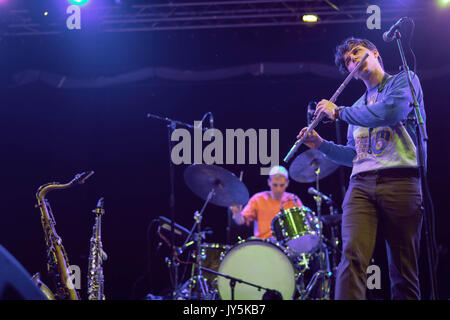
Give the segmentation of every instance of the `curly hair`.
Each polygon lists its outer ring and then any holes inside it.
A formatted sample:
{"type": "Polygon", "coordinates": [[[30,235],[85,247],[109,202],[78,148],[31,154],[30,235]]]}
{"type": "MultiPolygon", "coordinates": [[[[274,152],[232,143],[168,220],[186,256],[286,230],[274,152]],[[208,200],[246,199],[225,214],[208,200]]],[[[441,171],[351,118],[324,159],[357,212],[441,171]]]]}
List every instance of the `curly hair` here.
{"type": "MultiPolygon", "coordinates": [[[[344,58],[346,53],[353,49],[353,48],[360,45],[370,50],[378,50],[373,43],[366,39],[362,39],[351,37],[345,40],[339,45],[336,47],[335,58],[335,63],[341,73],[346,74],[348,73],[347,67],[346,67],[344,58]]],[[[382,61],[381,55],[379,55],[378,60],[382,68],[385,69],[382,61]]]]}

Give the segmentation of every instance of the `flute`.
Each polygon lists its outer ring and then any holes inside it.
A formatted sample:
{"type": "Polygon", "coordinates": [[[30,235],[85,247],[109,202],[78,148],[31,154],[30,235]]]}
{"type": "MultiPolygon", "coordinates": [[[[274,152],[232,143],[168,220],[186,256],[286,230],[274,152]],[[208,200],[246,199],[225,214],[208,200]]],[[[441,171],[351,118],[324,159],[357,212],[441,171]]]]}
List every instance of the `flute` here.
{"type": "MultiPolygon", "coordinates": [[[[308,135],[318,124],[322,120],[325,115],[322,113],[319,117],[315,117],[305,132],[304,135],[299,138],[292,147],[284,159],[285,162],[288,162],[297,149],[303,142],[308,135]]],[[[347,85],[353,77],[354,73],[360,68],[363,63],[367,58],[369,54],[367,52],[363,58],[359,61],[357,65],[347,77],[329,100],[330,102],[334,103],[343,90],[347,85]]]]}

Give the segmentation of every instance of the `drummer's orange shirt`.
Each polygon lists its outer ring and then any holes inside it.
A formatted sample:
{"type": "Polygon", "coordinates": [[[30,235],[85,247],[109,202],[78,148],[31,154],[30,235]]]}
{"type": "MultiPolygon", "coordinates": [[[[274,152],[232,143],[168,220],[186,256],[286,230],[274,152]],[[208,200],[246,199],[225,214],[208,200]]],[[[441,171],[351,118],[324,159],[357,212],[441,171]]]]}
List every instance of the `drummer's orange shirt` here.
{"type": "Polygon", "coordinates": [[[248,227],[253,220],[254,222],[254,236],[263,239],[272,237],[271,223],[274,218],[280,211],[294,207],[301,207],[303,206],[299,198],[295,194],[284,192],[281,200],[276,200],[271,197],[271,191],[263,191],[252,196],[247,204],[243,209],[242,214],[248,227]]]}

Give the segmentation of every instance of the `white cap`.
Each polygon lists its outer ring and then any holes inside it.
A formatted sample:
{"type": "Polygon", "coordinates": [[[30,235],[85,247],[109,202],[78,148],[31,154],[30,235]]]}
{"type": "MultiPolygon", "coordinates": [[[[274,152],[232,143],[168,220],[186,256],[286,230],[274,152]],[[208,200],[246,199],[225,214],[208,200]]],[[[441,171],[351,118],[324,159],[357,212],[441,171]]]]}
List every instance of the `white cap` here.
{"type": "Polygon", "coordinates": [[[281,175],[285,177],[287,179],[289,179],[288,171],[283,167],[281,166],[275,166],[271,168],[269,175],[271,177],[275,175],[281,175]]]}

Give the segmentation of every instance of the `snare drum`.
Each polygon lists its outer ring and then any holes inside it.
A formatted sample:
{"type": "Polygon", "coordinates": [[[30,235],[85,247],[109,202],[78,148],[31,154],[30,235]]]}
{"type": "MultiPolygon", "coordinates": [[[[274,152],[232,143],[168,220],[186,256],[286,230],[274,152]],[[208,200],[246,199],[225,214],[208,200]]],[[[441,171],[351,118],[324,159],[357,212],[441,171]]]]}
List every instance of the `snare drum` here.
{"type": "Polygon", "coordinates": [[[314,252],[318,247],[320,238],[319,235],[319,230],[320,226],[317,218],[309,208],[304,206],[302,207],[295,207],[279,212],[277,215],[272,221],[271,225],[272,233],[275,239],[299,254],[314,252]]]}
{"type": "MultiPolygon", "coordinates": [[[[285,300],[292,299],[295,293],[297,276],[292,262],[280,245],[266,240],[260,240],[255,238],[251,238],[240,242],[232,247],[223,257],[220,263],[218,272],[259,286],[265,288],[278,291],[285,300]]],[[[234,290],[234,300],[261,300],[266,291],[243,283],[236,282],[234,290]]],[[[231,293],[230,280],[218,275],[217,280],[219,293],[222,300],[231,300],[231,293]]]]}

